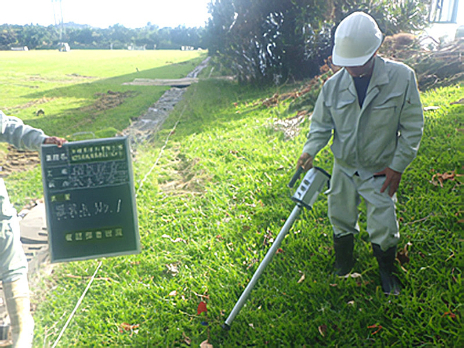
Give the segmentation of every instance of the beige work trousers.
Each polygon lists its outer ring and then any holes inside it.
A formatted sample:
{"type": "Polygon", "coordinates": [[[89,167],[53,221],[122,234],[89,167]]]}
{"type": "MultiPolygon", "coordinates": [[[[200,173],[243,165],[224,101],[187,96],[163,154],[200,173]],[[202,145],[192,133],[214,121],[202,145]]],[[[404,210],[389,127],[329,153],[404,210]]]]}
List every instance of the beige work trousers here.
{"type": "Polygon", "coordinates": [[[351,177],[341,170],[342,169],[335,163],[331,179],[328,200],[328,213],[333,229],[335,236],[340,237],[351,233],[355,234],[360,232],[358,222],[359,212],[358,207],[361,202],[361,196],[364,200],[367,208],[367,230],[371,242],[379,245],[383,251],[397,245],[400,237],[395,208],[396,194],[391,198],[388,194],[388,188],[383,194],[380,191],[386,177],[373,177],[363,180],[359,176],[355,175],[351,177]]]}

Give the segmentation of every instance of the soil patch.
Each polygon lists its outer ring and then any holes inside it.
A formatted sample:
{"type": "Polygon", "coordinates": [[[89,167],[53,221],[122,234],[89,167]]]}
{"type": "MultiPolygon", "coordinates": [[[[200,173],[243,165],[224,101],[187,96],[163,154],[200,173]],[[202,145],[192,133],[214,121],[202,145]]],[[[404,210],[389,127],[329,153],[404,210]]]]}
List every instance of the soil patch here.
{"type": "Polygon", "coordinates": [[[99,98],[92,105],[88,106],[82,108],[83,111],[91,113],[97,111],[102,111],[114,108],[122,104],[126,98],[135,96],[138,93],[134,91],[119,92],[115,92],[108,89],[107,93],[98,93],[94,94],[99,98]]]}
{"type": "Polygon", "coordinates": [[[6,153],[0,153],[0,177],[4,178],[15,172],[21,172],[29,170],[40,164],[40,158],[38,152],[32,151],[22,151],[17,149],[11,145],[9,145],[6,153]]]}

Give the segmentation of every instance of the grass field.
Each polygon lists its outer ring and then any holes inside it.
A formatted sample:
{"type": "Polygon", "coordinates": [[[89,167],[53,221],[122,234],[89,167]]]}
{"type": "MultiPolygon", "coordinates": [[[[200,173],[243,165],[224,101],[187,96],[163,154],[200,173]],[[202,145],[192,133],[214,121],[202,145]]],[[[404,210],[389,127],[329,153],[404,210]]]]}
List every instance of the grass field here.
{"type": "Polygon", "coordinates": [[[45,129],[49,134],[72,137],[74,133],[90,131],[110,136],[128,126],[131,118],[135,118],[143,114],[168,88],[156,86],[123,86],[122,83],[132,81],[136,78],[176,78],[185,77],[205,56],[205,52],[193,51],[124,51],[120,50],[106,51],[84,51],[74,50],[70,52],[46,51],[14,52],[0,51],[0,85],[2,89],[2,100],[0,100],[0,109],[10,115],[19,117],[32,126],[45,129]],[[119,94],[118,100],[106,98],[108,102],[102,101],[109,91],[119,94]]]}
{"type": "MultiPolygon", "coordinates": [[[[360,277],[343,279],[332,276],[333,250],[325,196],[321,194],[312,211],[303,212],[253,291],[246,305],[235,319],[229,332],[221,330],[222,325],[294,206],[287,184],[293,174],[295,162],[300,153],[309,124],[307,120],[297,128],[293,137],[287,138],[278,123],[297,115],[289,110],[292,100],[266,103],[280,89],[243,87],[227,81],[210,80],[191,86],[152,144],[139,147],[134,164],[142,252],[137,255],[62,264],[34,292],[36,330],[35,347],[52,346],[101,260],[102,265],[93,284],[60,341],[57,347],[197,347],[206,340],[215,347],[253,346],[258,347],[459,347],[464,344],[463,317],[462,178],[454,174],[462,174],[462,125],[464,121],[464,105],[452,103],[464,98],[464,86],[454,86],[422,93],[423,105],[440,107],[426,112],[426,125],[419,155],[404,175],[398,195],[398,212],[402,237],[399,247],[407,254],[398,265],[399,277],[405,286],[400,296],[387,298],[381,291],[377,268],[365,230],[365,210],[361,211],[361,232],[356,241],[357,262],[354,270],[360,277]],[[207,304],[208,313],[196,314],[201,301],[207,304]]],[[[21,202],[24,196],[40,196],[40,171],[8,177],[14,202],[21,202]]],[[[328,147],[317,157],[316,164],[330,171],[332,159],[328,147]]],[[[123,70],[106,81],[123,81],[135,72],[123,70]]],[[[71,83],[51,90],[82,90],[71,83]]],[[[20,102],[4,101],[10,107],[27,103],[27,93],[20,102]]],[[[80,75],[93,75],[97,72],[78,71],[80,75]]],[[[80,63],[70,59],[68,66],[80,63]]]]}
{"type": "MultiPolygon", "coordinates": [[[[130,122],[145,113],[169,87],[159,86],[129,86],[121,83],[132,81],[136,78],[183,78],[196,67],[206,56],[205,52],[195,51],[140,51],[104,50],[86,51],[74,50],[69,52],[47,51],[30,51],[24,52],[0,51],[0,86],[2,93],[0,108],[6,115],[19,117],[27,124],[44,130],[46,134],[64,137],[70,140],[95,137],[100,138],[111,137],[128,126],[130,122]]],[[[30,199],[42,195],[40,187],[27,185],[28,181],[22,183],[17,198],[14,182],[10,190],[18,207],[22,207],[30,199]]],[[[4,157],[6,146],[0,143],[0,158],[4,157]]],[[[31,173],[23,173],[18,176],[30,177],[31,173]]],[[[35,178],[40,178],[40,172],[34,172],[35,178]]]]}

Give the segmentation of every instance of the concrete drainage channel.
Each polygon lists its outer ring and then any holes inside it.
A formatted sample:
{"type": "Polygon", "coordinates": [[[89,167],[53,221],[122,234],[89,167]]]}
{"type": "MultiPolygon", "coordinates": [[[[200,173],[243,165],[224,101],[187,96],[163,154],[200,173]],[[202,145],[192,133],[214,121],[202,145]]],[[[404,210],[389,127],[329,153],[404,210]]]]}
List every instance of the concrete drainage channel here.
{"type": "Polygon", "coordinates": [[[153,135],[160,129],[162,125],[176,105],[180,101],[188,86],[198,81],[197,75],[208,65],[210,57],[208,57],[185,78],[181,79],[135,79],[133,82],[125,83],[125,85],[156,85],[161,86],[170,85],[172,88],[165,92],[157,102],[149,108],[147,112],[121,133],[130,137],[132,144],[139,143],[150,140],[153,135]]]}
{"type": "MultiPolygon", "coordinates": [[[[198,66],[183,79],[160,80],[142,79],[137,79],[125,85],[151,85],[172,86],[169,90],[165,92],[159,100],[151,106],[145,114],[131,124],[122,134],[129,137],[132,145],[136,145],[150,140],[156,132],[160,129],[172,110],[181,99],[187,87],[198,81],[197,75],[207,66],[209,61],[209,57],[198,66]]],[[[48,236],[46,225],[45,210],[45,206],[43,202],[37,201],[32,207],[25,209],[17,215],[20,215],[21,239],[28,262],[29,270],[29,276],[32,300],[34,300],[34,292],[44,275],[51,274],[52,268],[49,261],[48,236]]],[[[2,289],[0,293],[0,330],[3,325],[8,325],[9,321],[2,289]]],[[[11,345],[11,341],[5,340],[0,335],[0,347],[11,345]]]]}

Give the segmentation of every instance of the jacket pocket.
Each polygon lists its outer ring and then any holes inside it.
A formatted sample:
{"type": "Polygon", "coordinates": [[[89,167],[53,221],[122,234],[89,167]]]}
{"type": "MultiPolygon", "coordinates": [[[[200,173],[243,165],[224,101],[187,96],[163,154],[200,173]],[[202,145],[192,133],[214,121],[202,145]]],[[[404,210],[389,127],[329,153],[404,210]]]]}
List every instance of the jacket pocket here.
{"type": "Polygon", "coordinates": [[[341,110],[348,106],[349,105],[353,104],[357,101],[356,100],[355,98],[349,98],[347,99],[341,99],[337,100],[337,102],[335,108],[337,110],[341,110]]]}
{"type": "Polygon", "coordinates": [[[395,93],[391,93],[387,95],[386,94],[383,98],[379,96],[379,97],[372,107],[373,110],[379,110],[390,109],[394,108],[395,109],[400,106],[401,106],[402,101],[403,93],[397,92],[395,93]]]}
{"type": "Polygon", "coordinates": [[[399,110],[401,106],[403,93],[395,93],[388,95],[383,99],[377,101],[372,107],[371,112],[371,116],[369,120],[368,130],[374,132],[378,130],[388,132],[387,130],[396,131],[398,124],[398,116],[399,110]]]}

